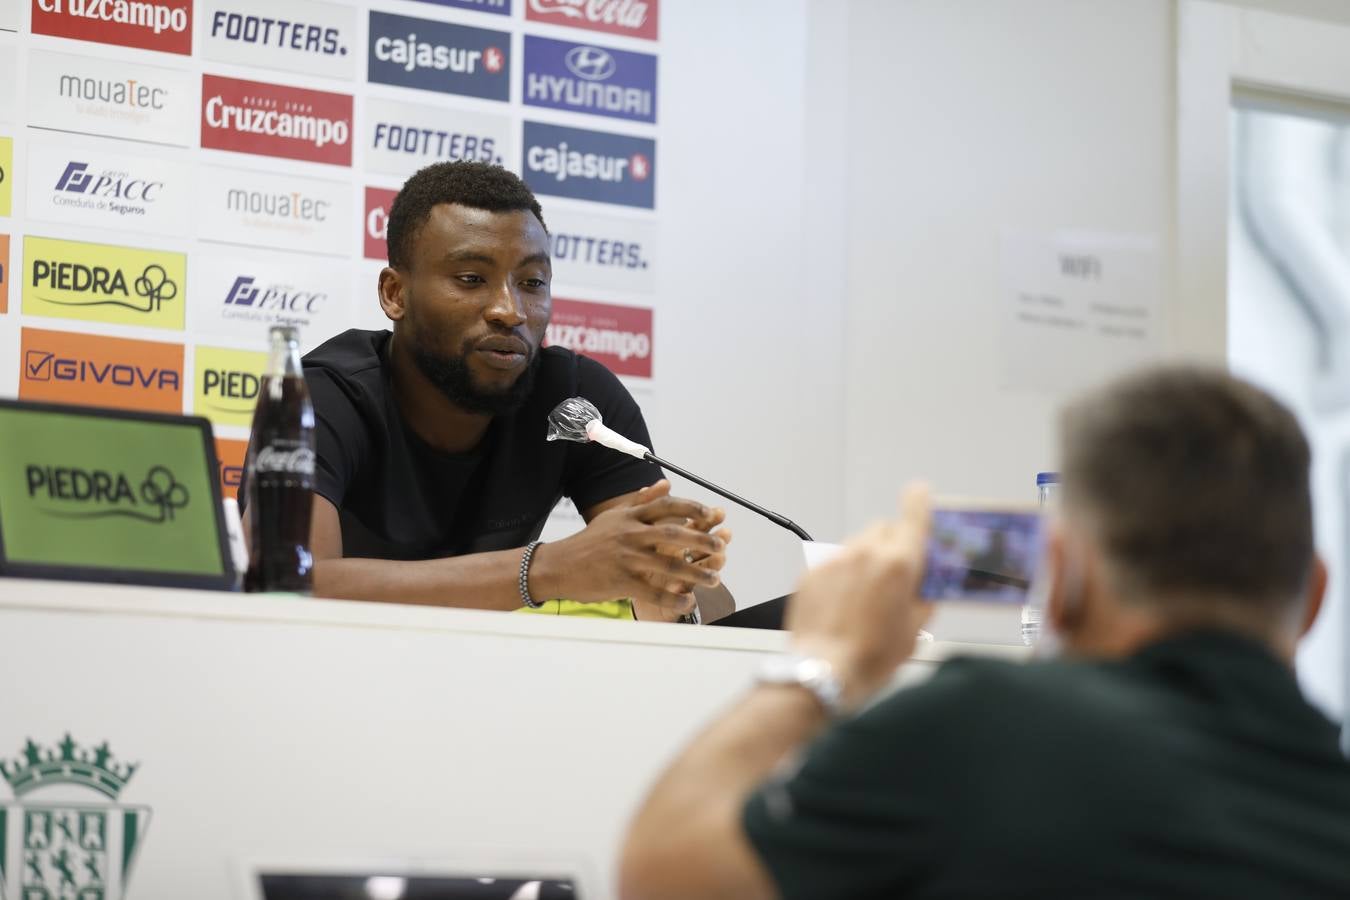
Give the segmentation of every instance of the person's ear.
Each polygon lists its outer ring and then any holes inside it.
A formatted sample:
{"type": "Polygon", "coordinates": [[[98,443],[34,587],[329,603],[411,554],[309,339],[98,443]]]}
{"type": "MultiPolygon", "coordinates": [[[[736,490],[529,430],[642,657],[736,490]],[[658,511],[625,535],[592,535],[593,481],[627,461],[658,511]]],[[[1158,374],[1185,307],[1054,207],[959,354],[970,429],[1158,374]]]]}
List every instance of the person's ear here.
{"type": "Polygon", "coordinates": [[[1054,633],[1064,638],[1070,637],[1080,626],[1084,615],[1085,561],[1082,557],[1082,548],[1078,546],[1067,536],[1062,520],[1051,523],[1045,562],[1048,568],[1049,582],[1046,604],[1046,618],[1054,633]]]}
{"type": "Polygon", "coordinates": [[[385,267],[380,274],[378,284],[379,299],[381,307],[388,319],[395,322],[400,321],[406,314],[406,296],[404,279],[401,273],[393,267],[385,267]]]}
{"type": "Polygon", "coordinates": [[[1315,554],[1307,588],[1303,616],[1298,633],[1300,639],[1306,635],[1314,625],[1321,610],[1328,581],[1328,573],[1326,565],[1320,555],[1315,554]]]}

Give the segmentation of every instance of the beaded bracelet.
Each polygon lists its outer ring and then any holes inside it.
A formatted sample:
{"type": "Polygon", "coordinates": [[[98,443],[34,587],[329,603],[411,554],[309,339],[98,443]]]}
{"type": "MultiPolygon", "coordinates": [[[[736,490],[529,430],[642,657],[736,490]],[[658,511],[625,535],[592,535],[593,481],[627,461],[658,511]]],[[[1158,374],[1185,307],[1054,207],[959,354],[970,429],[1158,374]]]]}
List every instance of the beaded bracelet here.
{"type": "Polygon", "coordinates": [[[519,572],[519,589],[521,598],[525,606],[531,609],[538,609],[544,606],[544,601],[536,601],[531,597],[528,587],[528,574],[535,551],[544,542],[536,540],[528,544],[525,549],[521,560],[519,572]]]}

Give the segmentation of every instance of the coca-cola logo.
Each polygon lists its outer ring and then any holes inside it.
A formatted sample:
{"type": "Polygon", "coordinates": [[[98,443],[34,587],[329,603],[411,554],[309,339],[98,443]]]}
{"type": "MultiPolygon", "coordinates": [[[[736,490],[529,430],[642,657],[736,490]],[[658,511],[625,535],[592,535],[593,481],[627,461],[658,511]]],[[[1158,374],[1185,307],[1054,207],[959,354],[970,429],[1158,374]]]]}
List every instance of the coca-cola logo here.
{"type": "Polygon", "coordinates": [[[261,449],[255,457],[254,470],[259,473],[297,474],[312,477],[315,470],[315,451],[307,447],[278,447],[269,445],[261,449]]]}
{"type": "Polygon", "coordinates": [[[653,40],[657,38],[658,0],[529,0],[526,11],[528,19],[653,40]]]}

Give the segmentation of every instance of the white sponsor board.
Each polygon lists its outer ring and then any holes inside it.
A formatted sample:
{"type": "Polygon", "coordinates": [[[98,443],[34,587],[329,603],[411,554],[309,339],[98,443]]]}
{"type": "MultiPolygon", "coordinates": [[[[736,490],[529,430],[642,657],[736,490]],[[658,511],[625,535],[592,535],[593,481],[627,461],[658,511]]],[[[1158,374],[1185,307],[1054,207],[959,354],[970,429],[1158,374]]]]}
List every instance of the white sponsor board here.
{"type": "Polygon", "coordinates": [[[366,103],[364,139],[368,169],[407,178],[425,165],[441,161],[462,160],[479,161],[514,168],[513,131],[510,121],[503,117],[451,108],[425,106],[371,98],[366,103]]]}
{"type": "Polygon", "coordinates": [[[0,123],[12,124],[17,122],[17,51],[15,46],[0,39],[0,123]]]}
{"type": "Polygon", "coordinates": [[[20,14],[20,0],[0,0],[0,31],[18,32],[19,28],[20,14]]]}
{"type": "Polygon", "coordinates": [[[553,205],[543,211],[550,235],[554,284],[561,287],[597,287],[625,291],[652,292],[655,287],[657,229],[653,222],[604,216],[578,212],[569,208],[553,205]]]}
{"type": "Polygon", "coordinates": [[[202,8],[202,55],[209,59],[351,80],[355,77],[358,43],[356,38],[357,12],[355,7],[303,0],[210,0],[202,8]]]}
{"type": "Polygon", "coordinates": [[[351,326],[352,273],[349,267],[324,261],[288,260],[256,256],[220,257],[193,256],[190,282],[193,286],[189,309],[190,327],[197,332],[225,336],[260,347],[266,346],[267,328],[273,325],[295,325],[299,330],[304,352],[351,326]]]}
{"type": "Polygon", "coordinates": [[[27,210],[30,217],[61,223],[138,231],[182,237],[189,233],[192,221],[193,175],[190,165],[162,157],[152,158],[87,149],[49,140],[36,140],[29,144],[27,210]]]}
{"type": "Polygon", "coordinates": [[[207,166],[200,171],[198,196],[199,236],[204,240],[233,244],[302,251],[348,257],[354,255],[352,222],[354,217],[350,186],[346,183],[228,168],[207,166]]]}
{"type": "Polygon", "coordinates": [[[28,53],[28,124],[33,127],[108,136],[152,143],[186,146],[193,144],[197,121],[198,86],[194,73],[136,64],[118,60],[54,53],[32,49],[28,53]]]}

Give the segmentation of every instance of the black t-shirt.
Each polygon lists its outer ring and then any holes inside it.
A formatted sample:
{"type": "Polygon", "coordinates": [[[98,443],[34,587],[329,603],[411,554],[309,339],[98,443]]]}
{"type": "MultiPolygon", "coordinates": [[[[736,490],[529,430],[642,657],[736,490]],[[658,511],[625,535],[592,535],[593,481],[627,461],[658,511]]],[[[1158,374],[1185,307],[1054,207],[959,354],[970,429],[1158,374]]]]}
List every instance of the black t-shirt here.
{"type": "Polygon", "coordinates": [[[548,414],[560,401],[581,395],[595,403],[606,423],[625,436],[650,447],[647,428],[636,402],[613,374],[593,360],[556,347],[541,348],[534,364],[538,366],[532,392],[516,413],[494,418],[479,446],[464,454],[450,454],[429,446],[403,421],[392,389],[388,357],[390,332],[350,330],[333,338],[303,357],[304,372],[315,410],[317,452],[315,490],[339,508],[344,556],[391,559],[428,559],[519,547],[538,537],[555,503],[565,495],[581,510],[656,482],[662,475],[657,466],[597,445],[546,440],[548,414]]]}
{"type": "Polygon", "coordinates": [[[894,694],[812,745],[798,770],[771,781],[750,797],[743,820],[748,836],[785,898],[1105,898],[1350,898],[1350,765],[1338,750],[1336,728],[1303,699],[1292,673],[1262,647],[1236,636],[1207,631],[1158,643],[1121,662],[1048,661],[1025,665],[965,658],[945,663],[927,683],[894,694]]]}

